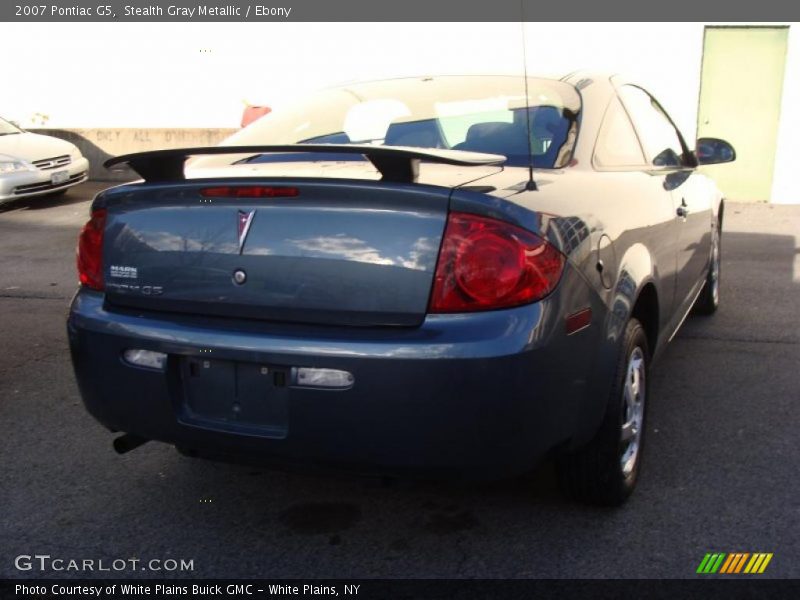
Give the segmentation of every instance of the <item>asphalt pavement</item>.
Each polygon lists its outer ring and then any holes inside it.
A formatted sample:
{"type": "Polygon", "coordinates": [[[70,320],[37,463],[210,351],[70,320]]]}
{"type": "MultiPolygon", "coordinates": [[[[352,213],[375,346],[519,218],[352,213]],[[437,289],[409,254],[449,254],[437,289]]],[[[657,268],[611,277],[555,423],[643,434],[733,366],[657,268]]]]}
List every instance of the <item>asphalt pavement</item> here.
{"type": "Polygon", "coordinates": [[[20,201],[0,209],[0,577],[109,576],[356,578],[534,577],[691,578],[706,552],[767,552],[775,554],[763,577],[800,577],[800,266],[800,205],[731,204],[727,207],[723,251],[722,307],[714,317],[690,317],[653,371],[646,453],[639,487],[627,505],[618,509],[590,508],[566,501],[557,490],[552,466],[546,463],[529,478],[490,484],[425,483],[292,473],[185,458],[169,446],[154,442],[121,457],[112,451],[112,436],[84,411],[72,373],[64,327],[69,302],[76,287],[74,256],[76,234],[88,215],[89,199],[102,185],[90,182],[59,199],[20,201]],[[117,572],[17,569],[17,557],[36,554],[69,560],[140,560],[136,569],[117,572]],[[150,559],[192,561],[192,570],[151,572],[140,570],[150,559]]]}

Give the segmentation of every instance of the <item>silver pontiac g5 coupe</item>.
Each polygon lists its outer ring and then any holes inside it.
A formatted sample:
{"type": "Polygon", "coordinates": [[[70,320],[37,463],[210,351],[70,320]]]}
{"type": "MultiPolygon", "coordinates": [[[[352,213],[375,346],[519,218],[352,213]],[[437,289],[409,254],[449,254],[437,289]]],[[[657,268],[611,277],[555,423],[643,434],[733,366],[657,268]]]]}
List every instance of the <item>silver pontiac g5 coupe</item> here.
{"type": "Polygon", "coordinates": [[[578,72],[560,80],[496,76],[430,77],[372,82],[325,90],[262,118],[217,147],[148,152],[112,158],[105,165],[128,164],[143,180],[109,189],[96,196],[78,244],[79,287],[67,323],[74,368],[85,405],[97,420],[120,435],[113,444],[122,453],[152,439],[173,444],[186,454],[214,457],[226,456],[390,474],[499,478],[525,472],[547,455],[554,455],[564,490],[581,501],[615,506],[628,498],[640,473],[650,369],[691,309],[708,315],[718,308],[723,199],[714,182],[698,172],[698,164],[734,161],[734,149],[721,139],[699,139],[693,151],[658,102],[646,90],[617,76],[578,72]]]}

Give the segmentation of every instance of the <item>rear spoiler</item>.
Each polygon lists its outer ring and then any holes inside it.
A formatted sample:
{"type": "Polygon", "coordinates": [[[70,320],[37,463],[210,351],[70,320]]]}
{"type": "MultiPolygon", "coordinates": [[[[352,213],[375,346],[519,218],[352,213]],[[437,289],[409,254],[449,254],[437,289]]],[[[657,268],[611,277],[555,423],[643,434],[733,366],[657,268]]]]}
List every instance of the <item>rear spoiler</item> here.
{"type": "Polygon", "coordinates": [[[201,155],[287,153],[323,153],[360,154],[366,157],[381,173],[383,181],[412,183],[417,180],[420,160],[443,164],[467,166],[499,165],[506,161],[506,156],[462,151],[394,146],[331,144],[296,144],[291,145],[235,146],[218,146],[160,150],[121,155],[107,160],[103,163],[106,168],[125,163],[147,182],[168,182],[185,180],[184,168],[185,162],[189,157],[201,155]]]}

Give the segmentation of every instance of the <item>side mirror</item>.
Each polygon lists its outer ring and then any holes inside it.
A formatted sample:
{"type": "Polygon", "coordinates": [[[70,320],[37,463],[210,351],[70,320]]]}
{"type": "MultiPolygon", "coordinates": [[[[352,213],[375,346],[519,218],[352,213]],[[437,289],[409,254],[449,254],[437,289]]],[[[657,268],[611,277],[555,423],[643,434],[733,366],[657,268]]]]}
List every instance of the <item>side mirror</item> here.
{"type": "Polygon", "coordinates": [[[701,138],[697,140],[695,154],[700,165],[705,165],[731,162],[736,159],[736,154],[732,145],[724,140],[715,138],[701,138]]]}

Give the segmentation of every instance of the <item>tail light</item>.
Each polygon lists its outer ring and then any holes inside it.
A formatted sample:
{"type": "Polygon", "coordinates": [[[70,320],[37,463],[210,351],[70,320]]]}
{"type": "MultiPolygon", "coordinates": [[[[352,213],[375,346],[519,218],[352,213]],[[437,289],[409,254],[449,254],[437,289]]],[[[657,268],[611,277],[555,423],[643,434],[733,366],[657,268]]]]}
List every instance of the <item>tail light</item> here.
{"type": "Polygon", "coordinates": [[[83,228],[79,236],[77,251],[77,266],[80,283],[95,290],[104,290],[102,253],[103,241],[106,218],[106,208],[93,211],[90,219],[83,228]]]}
{"type": "Polygon", "coordinates": [[[448,218],[435,275],[429,310],[433,313],[465,312],[506,308],[534,302],[546,296],[555,288],[563,271],[564,257],[557,249],[538,236],[526,230],[495,219],[464,213],[451,213],[448,218]]]}

